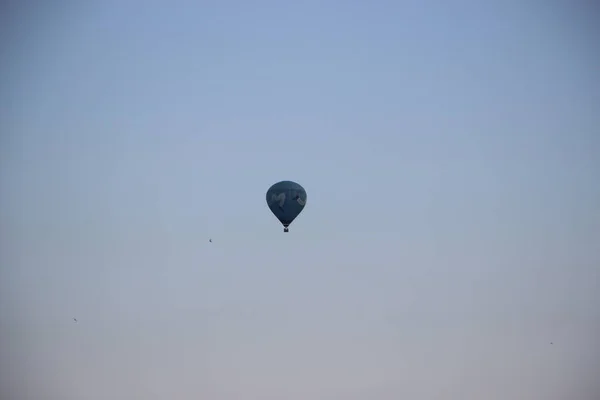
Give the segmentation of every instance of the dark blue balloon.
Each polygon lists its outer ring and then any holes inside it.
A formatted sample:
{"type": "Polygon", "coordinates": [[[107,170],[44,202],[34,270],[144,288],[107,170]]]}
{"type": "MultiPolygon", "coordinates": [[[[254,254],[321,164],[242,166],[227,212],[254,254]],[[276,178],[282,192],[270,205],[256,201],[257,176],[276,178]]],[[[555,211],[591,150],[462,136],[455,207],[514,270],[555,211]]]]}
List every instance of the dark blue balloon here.
{"type": "Polygon", "coordinates": [[[284,227],[284,232],[288,232],[288,227],[299,214],[301,213],[305,206],[307,198],[306,192],[302,186],[297,183],[290,181],[281,181],[271,186],[266,193],[266,200],[270,209],[284,227]]]}

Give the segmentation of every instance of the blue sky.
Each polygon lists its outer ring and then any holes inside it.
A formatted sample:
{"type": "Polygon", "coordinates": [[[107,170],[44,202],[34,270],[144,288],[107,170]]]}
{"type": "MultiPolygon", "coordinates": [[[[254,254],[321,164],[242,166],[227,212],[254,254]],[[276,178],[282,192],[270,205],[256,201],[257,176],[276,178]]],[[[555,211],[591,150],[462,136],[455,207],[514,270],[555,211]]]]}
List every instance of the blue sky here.
{"type": "Polygon", "coordinates": [[[600,167],[599,58],[590,10],[534,6],[519,2],[415,2],[367,1],[241,2],[171,2],[112,1],[14,10],[4,16],[0,82],[0,387],[6,399],[291,399],[550,399],[597,399],[599,363],[600,167]],[[306,208],[286,233],[265,205],[265,192],[273,182],[290,179],[302,184],[309,194],[306,208]]]}

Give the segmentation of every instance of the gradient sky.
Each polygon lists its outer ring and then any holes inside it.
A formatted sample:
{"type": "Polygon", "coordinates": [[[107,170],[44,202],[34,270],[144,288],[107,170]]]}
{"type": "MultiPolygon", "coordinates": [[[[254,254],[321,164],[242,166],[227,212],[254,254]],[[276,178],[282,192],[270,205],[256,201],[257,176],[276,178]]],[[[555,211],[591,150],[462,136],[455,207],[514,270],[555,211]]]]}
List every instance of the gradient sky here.
{"type": "Polygon", "coordinates": [[[0,112],[0,398],[8,400],[152,400],[459,399],[596,400],[600,393],[600,58],[596,10],[553,6],[541,8],[523,1],[482,2],[418,1],[190,1],[172,2],[107,0],[86,5],[54,2],[6,11],[1,19],[0,112]],[[307,189],[308,205],[286,235],[265,204],[265,192],[273,182],[294,179],[307,189]]]}

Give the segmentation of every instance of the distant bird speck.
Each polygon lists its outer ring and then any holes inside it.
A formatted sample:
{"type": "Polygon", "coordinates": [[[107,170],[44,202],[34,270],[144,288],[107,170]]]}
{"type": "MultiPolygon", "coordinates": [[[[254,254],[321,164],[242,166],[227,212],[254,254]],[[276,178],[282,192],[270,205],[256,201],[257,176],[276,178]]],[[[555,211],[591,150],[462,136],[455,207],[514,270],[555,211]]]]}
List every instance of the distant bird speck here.
{"type": "Polygon", "coordinates": [[[78,322],[76,318],[73,318],[73,320],[76,324],[78,322]]]}
{"type": "Polygon", "coordinates": [[[209,239],[209,242],[212,243],[212,239],[209,239]]]}

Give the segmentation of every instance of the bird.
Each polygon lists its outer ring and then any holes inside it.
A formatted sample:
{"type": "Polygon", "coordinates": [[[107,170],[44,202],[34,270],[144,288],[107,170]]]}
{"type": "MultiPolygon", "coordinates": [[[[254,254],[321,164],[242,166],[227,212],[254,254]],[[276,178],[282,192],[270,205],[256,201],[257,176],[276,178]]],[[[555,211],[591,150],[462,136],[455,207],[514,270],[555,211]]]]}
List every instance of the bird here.
{"type": "Polygon", "coordinates": [[[212,243],[212,239],[209,239],[209,242],[212,243]]]}
{"type": "Polygon", "coordinates": [[[76,318],[73,318],[74,322],[77,323],[78,322],[76,318]]]}

